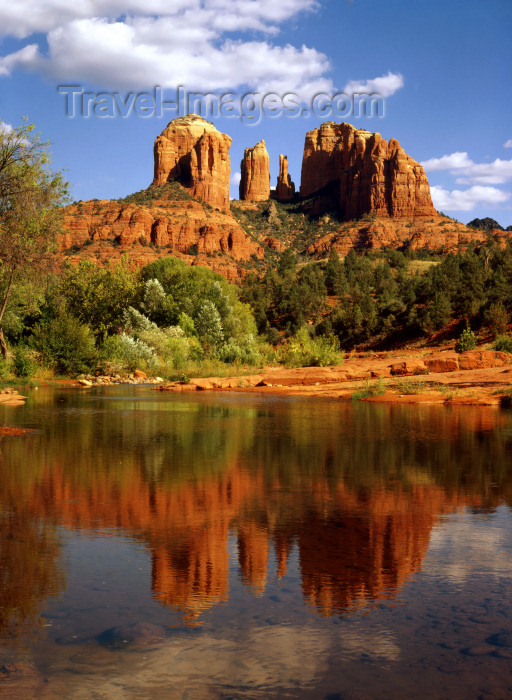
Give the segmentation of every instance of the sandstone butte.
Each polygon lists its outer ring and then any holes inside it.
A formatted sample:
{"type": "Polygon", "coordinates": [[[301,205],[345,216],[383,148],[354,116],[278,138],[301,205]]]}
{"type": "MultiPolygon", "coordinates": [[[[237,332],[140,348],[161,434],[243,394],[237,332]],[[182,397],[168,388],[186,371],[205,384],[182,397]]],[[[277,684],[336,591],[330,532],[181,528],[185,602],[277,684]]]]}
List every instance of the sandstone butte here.
{"type": "Polygon", "coordinates": [[[269,156],[264,142],[266,141],[262,140],[253,147],[245,149],[244,157],[241,163],[241,177],[239,189],[240,196],[240,200],[255,201],[255,202],[266,201],[270,199],[270,181],[269,156]]]}
{"type": "Polygon", "coordinates": [[[288,170],[288,161],[287,156],[279,155],[279,172],[276,190],[276,199],[281,202],[287,202],[294,198],[295,194],[295,186],[291,179],[288,170]]]}
{"type": "MultiPolygon", "coordinates": [[[[154,142],[154,180],[147,190],[119,201],[94,200],[66,206],[64,232],[60,238],[60,249],[72,261],[87,258],[104,263],[128,253],[134,265],[141,265],[166,255],[180,257],[189,263],[205,265],[232,280],[241,279],[251,258],[263,258],[266,248],[281,251],[294,244],[295,223],[307,217],[317,217],[317,234],[297,251],[315,258],[325,258],[333,247],[343,256],[351,249],[402,247],[454,250],[461,246],[485,240],[488,233],[464,225],[437,213],[433,207],[428,181],[421,165],[406,154],[395,139],[387,141],[380,136],[344,123],[327,122],[306,135],[300,187],[300,211],[290,211],[289,224],[283,226],[278,216],[268,216],[255,226],[230,210],[229,192],[231,139],[196,114],[172,120],[154,142]],[[335,221],[322,214],[334,213],[335,221]]],[[[264,140],[255,146],[245,150],[238,210],[260,216],[261,202],[272,198],[285,203],[295,198],[295,187],[290,178],[286,156],[280,156],[277,190],[270,192],[269,159],[264,140]]],[[[494,231],[503,241],[510,233],[494,231]]]]}
{"type": "Polygon", "coordinates": [[[335,206],[342,218],[356,219],[365,214],[373,214],[378,217],[419,217],[438,216],[432,203],[429,184],[422,166],[405,153],[396,139],[386,141],[380,134],[358,129],[347,123],[326,122],[306,135],[302,167],[300,192],[302,197],[308,197],[325,190],[318,198],[315,207],[318,213],[323,207],[331,208],[335,206]]]}
{"type": "Polygon", "coordinates": [[[155,140],[154,149],[154,175],[153,184],[157,185],[174,180],[179,181],[192,197],[202,200],[227,212],[230,208],[229,191],[230,165],[229,151],[232,139],[219,131],[209,122],[194,114],[190,114],[186,117],[173,120],[155,140]]]}

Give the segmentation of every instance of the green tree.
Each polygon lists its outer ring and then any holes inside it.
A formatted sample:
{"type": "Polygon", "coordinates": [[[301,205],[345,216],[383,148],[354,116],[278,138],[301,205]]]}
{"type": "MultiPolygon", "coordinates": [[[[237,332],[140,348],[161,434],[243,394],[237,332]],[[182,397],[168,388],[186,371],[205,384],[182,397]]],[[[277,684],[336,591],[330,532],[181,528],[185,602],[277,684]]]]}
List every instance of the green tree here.
{"type": "Polygon", "coordinates": [[[48,166],[50,162],[48,144],[41,141],[33,126],[24,121],[20,127],[11,128],[4,125],[0,127],[0,349],[5,359],[7,350],[3,329],[3,320],[14,286],[31,277],[41,276],[52,267],[56,236],[60,228],[61,214],[59,207],[67,198],[67,186],[60,173],[52,171],[48,166]]]}
{"type": "Polygon", "coordinates": [[[131,268],[127,260],[123,260],[118,264],[101,267],[90,261],[83,261],[76,265],[70,265],[66,270],[61,283],[61,292],[65,300],[67,309],[80,321],[89,325],[96,337],[100,339],[113,332],[122,325],[124,310],[133,303],[139,291],[138,275],[131,268]]]}

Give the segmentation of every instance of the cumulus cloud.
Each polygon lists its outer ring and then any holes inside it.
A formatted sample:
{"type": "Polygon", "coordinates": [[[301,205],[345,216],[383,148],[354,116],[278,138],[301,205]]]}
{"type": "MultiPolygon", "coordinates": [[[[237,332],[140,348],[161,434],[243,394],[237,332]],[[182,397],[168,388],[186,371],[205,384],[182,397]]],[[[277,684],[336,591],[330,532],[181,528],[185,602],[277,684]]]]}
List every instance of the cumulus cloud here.
{"type": "Polygon", "coordinates": [[[267,37],[279,33],[280,24],[305,11],[315,11],[319,6],[319,0],[213,0],[84,0],[74,3],[63,0],[17,0],[17,3],[3,3],[0,9],[0,35],[24,38],[34,34],[45,34],[46,44],[30,42],[17,51],[0,58],[0,75],[9,75],[16,70],[32,70],[62,82],[81,81],[111,89],[142,89],[156,84],[172,88],[182,85],[191,90],[235,89],[244,86],[260,91],[296,92],[306,99],[318,91],[333,90],[332,82],[324,75],[331,69],[327,56],[313,48],[271,43],[267,37]],[[267,38],[257,40],[246,33],[256,31],[265,33],[267,38]]]}
{"type": "Polygon", "coordinates": [[[115,19],[122,17],[152,16],[173,17],[187,10],[196,15],[201,14],[204,19],[226,31],[251,30],[277,31],[276,24],[287,20],[302,10],[310,11],[319,7],[319,0],[280,0],[279,4],[272,0],[82,0],[72,3],[67,0],[16,0],[16,3],[3,3],[0,7],[0,35],[24,38],[35,33],[44,33],[77,19],[100,17],[115,19]]]}
{"type": "Polygon", "coordinates": [[[437,158],[430,159],[421,163],[427,172],[448,170],[453,175],[457,177],[456,184],[471,184],[486,185],[503,184],[512,178],[512,160],[502,160],[498,158],[494,161],[490,163],[476,163],[469,158],[467,152],[454,152],[454,153],[437,158]]]}
{"type": "Polygon", "coordinates": [[[372,94],[376,93],[385,98],[391,96],[404,86],[404,80],[402,75],[389,72],[387,74],[376,78],[365,81],[358,81],[352,80],[347,83],[343,90],[344,94],[351,96],[356,93],[361,94],[372,94]]]}
{"type": "Polygon", "coordinates": [[[478,205],[498,205],[504,203],[511,198],[511,194],[494,187],[488,186],[475,185],[465,190],[447,190],[441,186],[431,186],[431,193],[434,205],[437,210],[451,210],[470,211],[478,205]]]}
{"type": "Polygon", "coordinates": [[[505,148],[512,148],[512,139],[509,139],[503,144],[505,148]]]}

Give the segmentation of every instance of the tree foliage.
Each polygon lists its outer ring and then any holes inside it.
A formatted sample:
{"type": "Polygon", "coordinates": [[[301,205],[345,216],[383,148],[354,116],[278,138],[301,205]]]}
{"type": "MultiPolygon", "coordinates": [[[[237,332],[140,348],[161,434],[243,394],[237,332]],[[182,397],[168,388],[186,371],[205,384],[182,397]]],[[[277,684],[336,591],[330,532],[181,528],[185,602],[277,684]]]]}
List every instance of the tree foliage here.
{"type": "Polygon", "coordinates": [[[48,144],[42,142],[34,132],[34,127],[24,121],[20,127],[14,128],[3,125],[0,131],[0,283],[1,287],[0,306],[0,347],[4,358],[7,353],[2,322],[13,288],[20,280],[43,275],[50,267],[53,261],[52,255],[61,218],[59,207],[67,197],[67,185],[60,174],[50,169],[48,144]]]}

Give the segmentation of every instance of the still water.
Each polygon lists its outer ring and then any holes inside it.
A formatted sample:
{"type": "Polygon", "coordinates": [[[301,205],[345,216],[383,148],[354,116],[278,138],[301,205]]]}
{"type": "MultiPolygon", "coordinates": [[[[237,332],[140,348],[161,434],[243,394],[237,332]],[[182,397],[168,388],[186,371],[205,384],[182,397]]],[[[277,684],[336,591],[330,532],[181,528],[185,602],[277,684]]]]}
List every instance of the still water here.
{"type": "Polygon", "coordinates": [[[53,700],[287,698],[358,700],[365,698],[512,698],[512,413],[490,407],[397,406],[237,394],[159,394],[143,386],[88,390],[31,390],[25,407],[0,407],[1,423],[35,429],[34,434],[0,439],[0,697],[53,700]]]}

